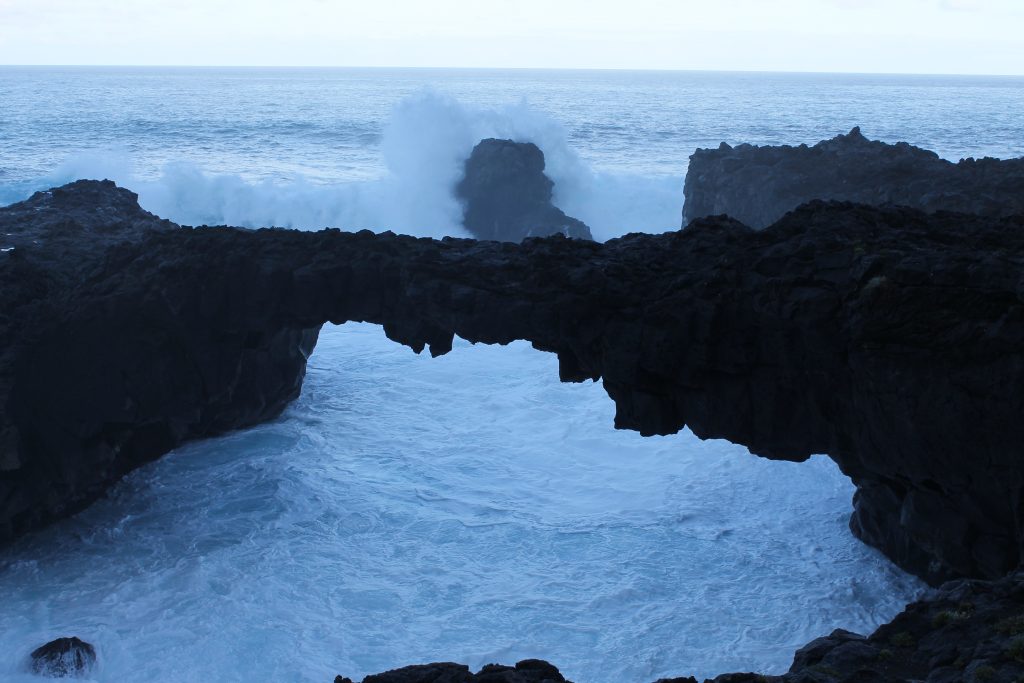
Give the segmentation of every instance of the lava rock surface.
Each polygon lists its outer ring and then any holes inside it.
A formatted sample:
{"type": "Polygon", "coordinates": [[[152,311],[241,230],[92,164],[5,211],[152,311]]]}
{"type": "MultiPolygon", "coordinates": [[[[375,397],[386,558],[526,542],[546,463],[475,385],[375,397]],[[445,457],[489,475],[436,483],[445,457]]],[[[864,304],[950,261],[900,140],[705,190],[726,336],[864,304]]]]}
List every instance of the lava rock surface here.
{"type": "MultiPolygon", "coordinates": [[[[117,309],[127,300],[113,291],[129,285],[125,280],[108,292],[95,291],[91,311],[80,317],[72,300],[81,286],[110,276],[119,281],[122,264],[110,259],[115,244],[138,243],[153,234],[183,235],[182,228],[140,209],[136,195],[107,181],[80,181],[37,194],[24,202],[0,209],[0,233],[8,246],[0,254],[0,471],[0,543],[83,509],[131,470],[157,458],[184,441],[258,423],[276,416],[300,391],[307,358],[315,344],[320,325],[310,329],[232,330],[219,325],[186,327],[166,303],[138,299],[127,308],[117,309]]],[[[168,275],[150,274],[157,281],[168,275]]]]}
{"type": "Polygon", "coordinates": [[[901,142],[893,145],[866,139],[856,127],[850,133],[810,146],[757,146],[746,144],[733,147],[723,142],[718,149],[699,149],[691,156],[684,189],[683,227],[696,218],[725,213],[756,229],[767,227],[801,204],[814,200],[843,200],[875,205],[904,205],[931,212],[942,210],[995,216],[1024,215],[1024,159],[967,159],[955,164],[940,158],[935,153],[901,142]]]}
{"type": "Polygon", "coordinates": [[[482,240],[492,240],[518,243],[527,238],[554,235],[563,235],[570,238],[592,240],[591,230],[583,222],[568,216],[552,204],[554,183],[544,174],[545,160],[543,152],[534,144],[495,139],[485,139],[476,145],[465,164],[464,177],[456,189],[456,194],[464,204],[464,226],[473,237],[482,240]]]}

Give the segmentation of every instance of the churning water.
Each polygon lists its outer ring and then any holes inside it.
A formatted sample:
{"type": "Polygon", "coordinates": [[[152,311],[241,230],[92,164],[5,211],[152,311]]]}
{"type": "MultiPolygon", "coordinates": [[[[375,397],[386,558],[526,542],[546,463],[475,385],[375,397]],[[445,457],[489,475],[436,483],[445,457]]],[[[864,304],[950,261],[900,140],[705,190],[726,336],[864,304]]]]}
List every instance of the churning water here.
{"type": "MultiPolygon", "coordinates": [[[[827,458],[798,464],[765,461],[725,442],[701,442],[688,433],[651,439],[612,429],[613,407],[598,384],[559,385],[555,358],[518,343],[503,349],[458,343],[449,356],[431,360],[390,342],[373,326],[325,328],[300,399],[273,423],[185,447],[129,476],[110,496],[76,517],[17,543],[0,555],[0,680],[35,681],[24,669],[27,652],[58,635],[78,635],[99,648],[96,679],[105,682],[326,681],[439,658],[479,664],[547,657],[578,683],[647,683],[661,676],[745,670],[784,671],[796,647],[837,627],[864,632],[891,618],[921,587],[852,537],[847,528],[852,487],[827,458]]],[[[545,151],[560,207],[590,223],[598,237],[678,227],[687,157],[697,147],[727,142],[810,143],[861,124],[867,136],[928,146],[946,157],[1024,155],[1024,79],[795,75],[343,70],[61,69],[0,69],[0,204],[78,177],[110,177],[138,192],[145,208],[180,222],[385,229],[430,235],[459,234],[460,208],[451,193],[463,159],[482,136],[536,141],[545,151]]]]}
{"type": "Polygon", "coordinates": [[[449,355],[432,360],[388,341],[378,327],[349,325],[325,329],[301,398],[274,423],[186,447],[131,475],[111,496],[75,518],[20,544],[0,560],[0,676],[15,677],[28,651],[58,634],[76,634],[101,648],[101,681],[331,681],[336,673],[359,676],[410,663],[453,659],[475,665],[540,656],[558,663],[569,678],[586,683],[649,683],[662,675],[786,669],[796,647],[837,627],[865,631],[896,614],[919,585],[852,537],[847,528],[852,487],[827,458],[796,464],[762,460],[727,442],[701,442],[690,434],[649,438],[611,428],[614,407],[598,384],[560,385],[555,357],[518,342],[506,348],[458,344],[449,355]]]}
{"type": "Polygon", "coordinates": [[[683,182],[689,157],[695,148],[728,143],[785,144],[813,143],[861,125],[866,136],[892,142],[906,140],[947,156],[1024,156],[1024,78],[630,72],[331,69],[0,68],[0,204],[12,202],[40,189],[81,177],[108,177],[139,192],[144,208],[181,223],[385,230],[432,236],[461,233],[461,209],[451,193],[465,159],[479,139],[491,136],[535,142],[544,150],[560,208],[586,222],[600,239],[635,231],[662,231],[680,227],[683,182]]]}

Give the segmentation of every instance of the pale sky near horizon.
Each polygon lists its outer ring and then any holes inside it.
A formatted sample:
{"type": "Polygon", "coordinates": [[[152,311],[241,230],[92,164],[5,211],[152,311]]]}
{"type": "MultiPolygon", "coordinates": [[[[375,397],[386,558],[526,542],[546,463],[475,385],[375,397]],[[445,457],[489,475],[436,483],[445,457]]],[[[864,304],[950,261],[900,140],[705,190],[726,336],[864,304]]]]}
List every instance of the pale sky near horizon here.
{"type": "Polygon", "coordinates": [[[743,70],[1024,75],[1024,0],[621,0],[383,0],[375,2],[335,0],[0,0],[0,64],[125,65],[391,66],[743,70]]]}

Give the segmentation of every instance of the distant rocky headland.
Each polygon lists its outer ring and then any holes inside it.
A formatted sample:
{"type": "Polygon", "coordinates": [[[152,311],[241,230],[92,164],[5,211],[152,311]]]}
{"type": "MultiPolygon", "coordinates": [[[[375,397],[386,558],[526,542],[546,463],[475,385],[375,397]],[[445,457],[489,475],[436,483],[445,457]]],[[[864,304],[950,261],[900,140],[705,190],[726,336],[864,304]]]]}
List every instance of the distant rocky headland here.
{"type": "Polygon", "coordinates": [[[723,142],[717,149],[697,149],[691,157],[684,188],[683,226],[704,216],[727,214],[756,229],[765,228],[799,205],[815,199],[849,201],[874,205],[902,205],[930,212],[944,210],[995,216],[1024,215],[1024,159],[967,159],[955,164],[940,158],[936,153],[905,143],[890,144],[866,139],[858,127],[849,133],[811,146],[757,146],[744,144],[733,147],[723,142]]]}
{"type": "MultiPolygon", "coordinates": [[[[297,396],[321,325],[354,321],[379,322],[390,339],[438,356],[451,350],[454,334],[473,342],[502,344],[521,339],[557,356],[562,381],[600,380],[616,406],[615,426],[653,436],[689,428],[701,438],[726,438],[765,458],[796,461],[826,453],[857,486],[851,530],[909,572],[943,588],[867,638],[839,632],[801,649],[787,678],[728,675],[718,681],[1010,680],[1024,671],[1024,590],[1020,576],[1024,531],[1024,215],[1003,215],[978,198],[975,214],[819,200],[801,206],[759,231],[727,216],[700,218],[681,231],[659,235],[635,234],[604,243],[566,238],[570,228],[550,237],[500,241],[418,239],[389,233],[181,227],[141,210],[134,194],[107,181],[78,181],[0,210],[0,526],[0,541],[9,541],[85,507],[130,471],[185,442],[269,420],[297,396]]],[[[475,674],[457,664],[414,667],[366,679],[367,683],[563,681],[554,666],[530,660],[515,667],[489,667],[475,674]]],[[[521,155],[537,179],[533,152],[484,141],[481,154],[521,155]]]]}

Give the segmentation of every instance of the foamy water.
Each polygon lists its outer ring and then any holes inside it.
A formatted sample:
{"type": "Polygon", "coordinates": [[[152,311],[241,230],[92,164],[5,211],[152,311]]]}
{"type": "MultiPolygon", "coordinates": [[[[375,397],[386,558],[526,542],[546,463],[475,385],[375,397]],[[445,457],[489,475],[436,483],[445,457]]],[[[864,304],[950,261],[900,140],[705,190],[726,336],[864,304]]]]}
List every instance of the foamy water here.
{"type": "Polygon", "coordinates": [[[811,74],[402,69],[231,69],[0,67],[0,142],[0,205],[16,201],[37,190],[79,178],[110,178],[138,192],[144,208],[184,224],[392,230],[424,236],[461,235],[461,208],[452,193],[465,159],[478,140],[489,136],[536,142],[545,153],[558,207],[589,224],[598,240],[634,231],[658,232],[679,228],[688,159],[696,147],[717,147],[719,143],[811,144],[861,126],[865,135],[890,142],[906,140],[955,161],[966,156],[1024,156],[1024,78],[811,74]]]}
{"type": "Polygon", "coordinates": [[[648,683],[662,676],[748,670],[780,672],[788,668],[795,648],[838,627],[864,632],[893,617],[921,586],[853,538],[846,527],[853,487],[825,457],[798,464],[766,461],[726,442],[701,442],[690,434],[650,438],[612,429],[613,406],[598,384],[560,385],[556,359],[519,342],[503,349],[457,342],[452,354],[433,360],[387,341],[375,325],[325,328],[301,398],[273,423],[180,449],[131,475],[106,499],[74,518],[21,542],[0,558],[0,678],[16,682],[38,680],[23,671],[28,652],[55,636],[74,634],[97,645],[101,659],[94,679],[103,682],[330,681],[338,673],[355,677],[415,662],[454,660],[476,665],[547,657],[578,683],[648,683]]]}

